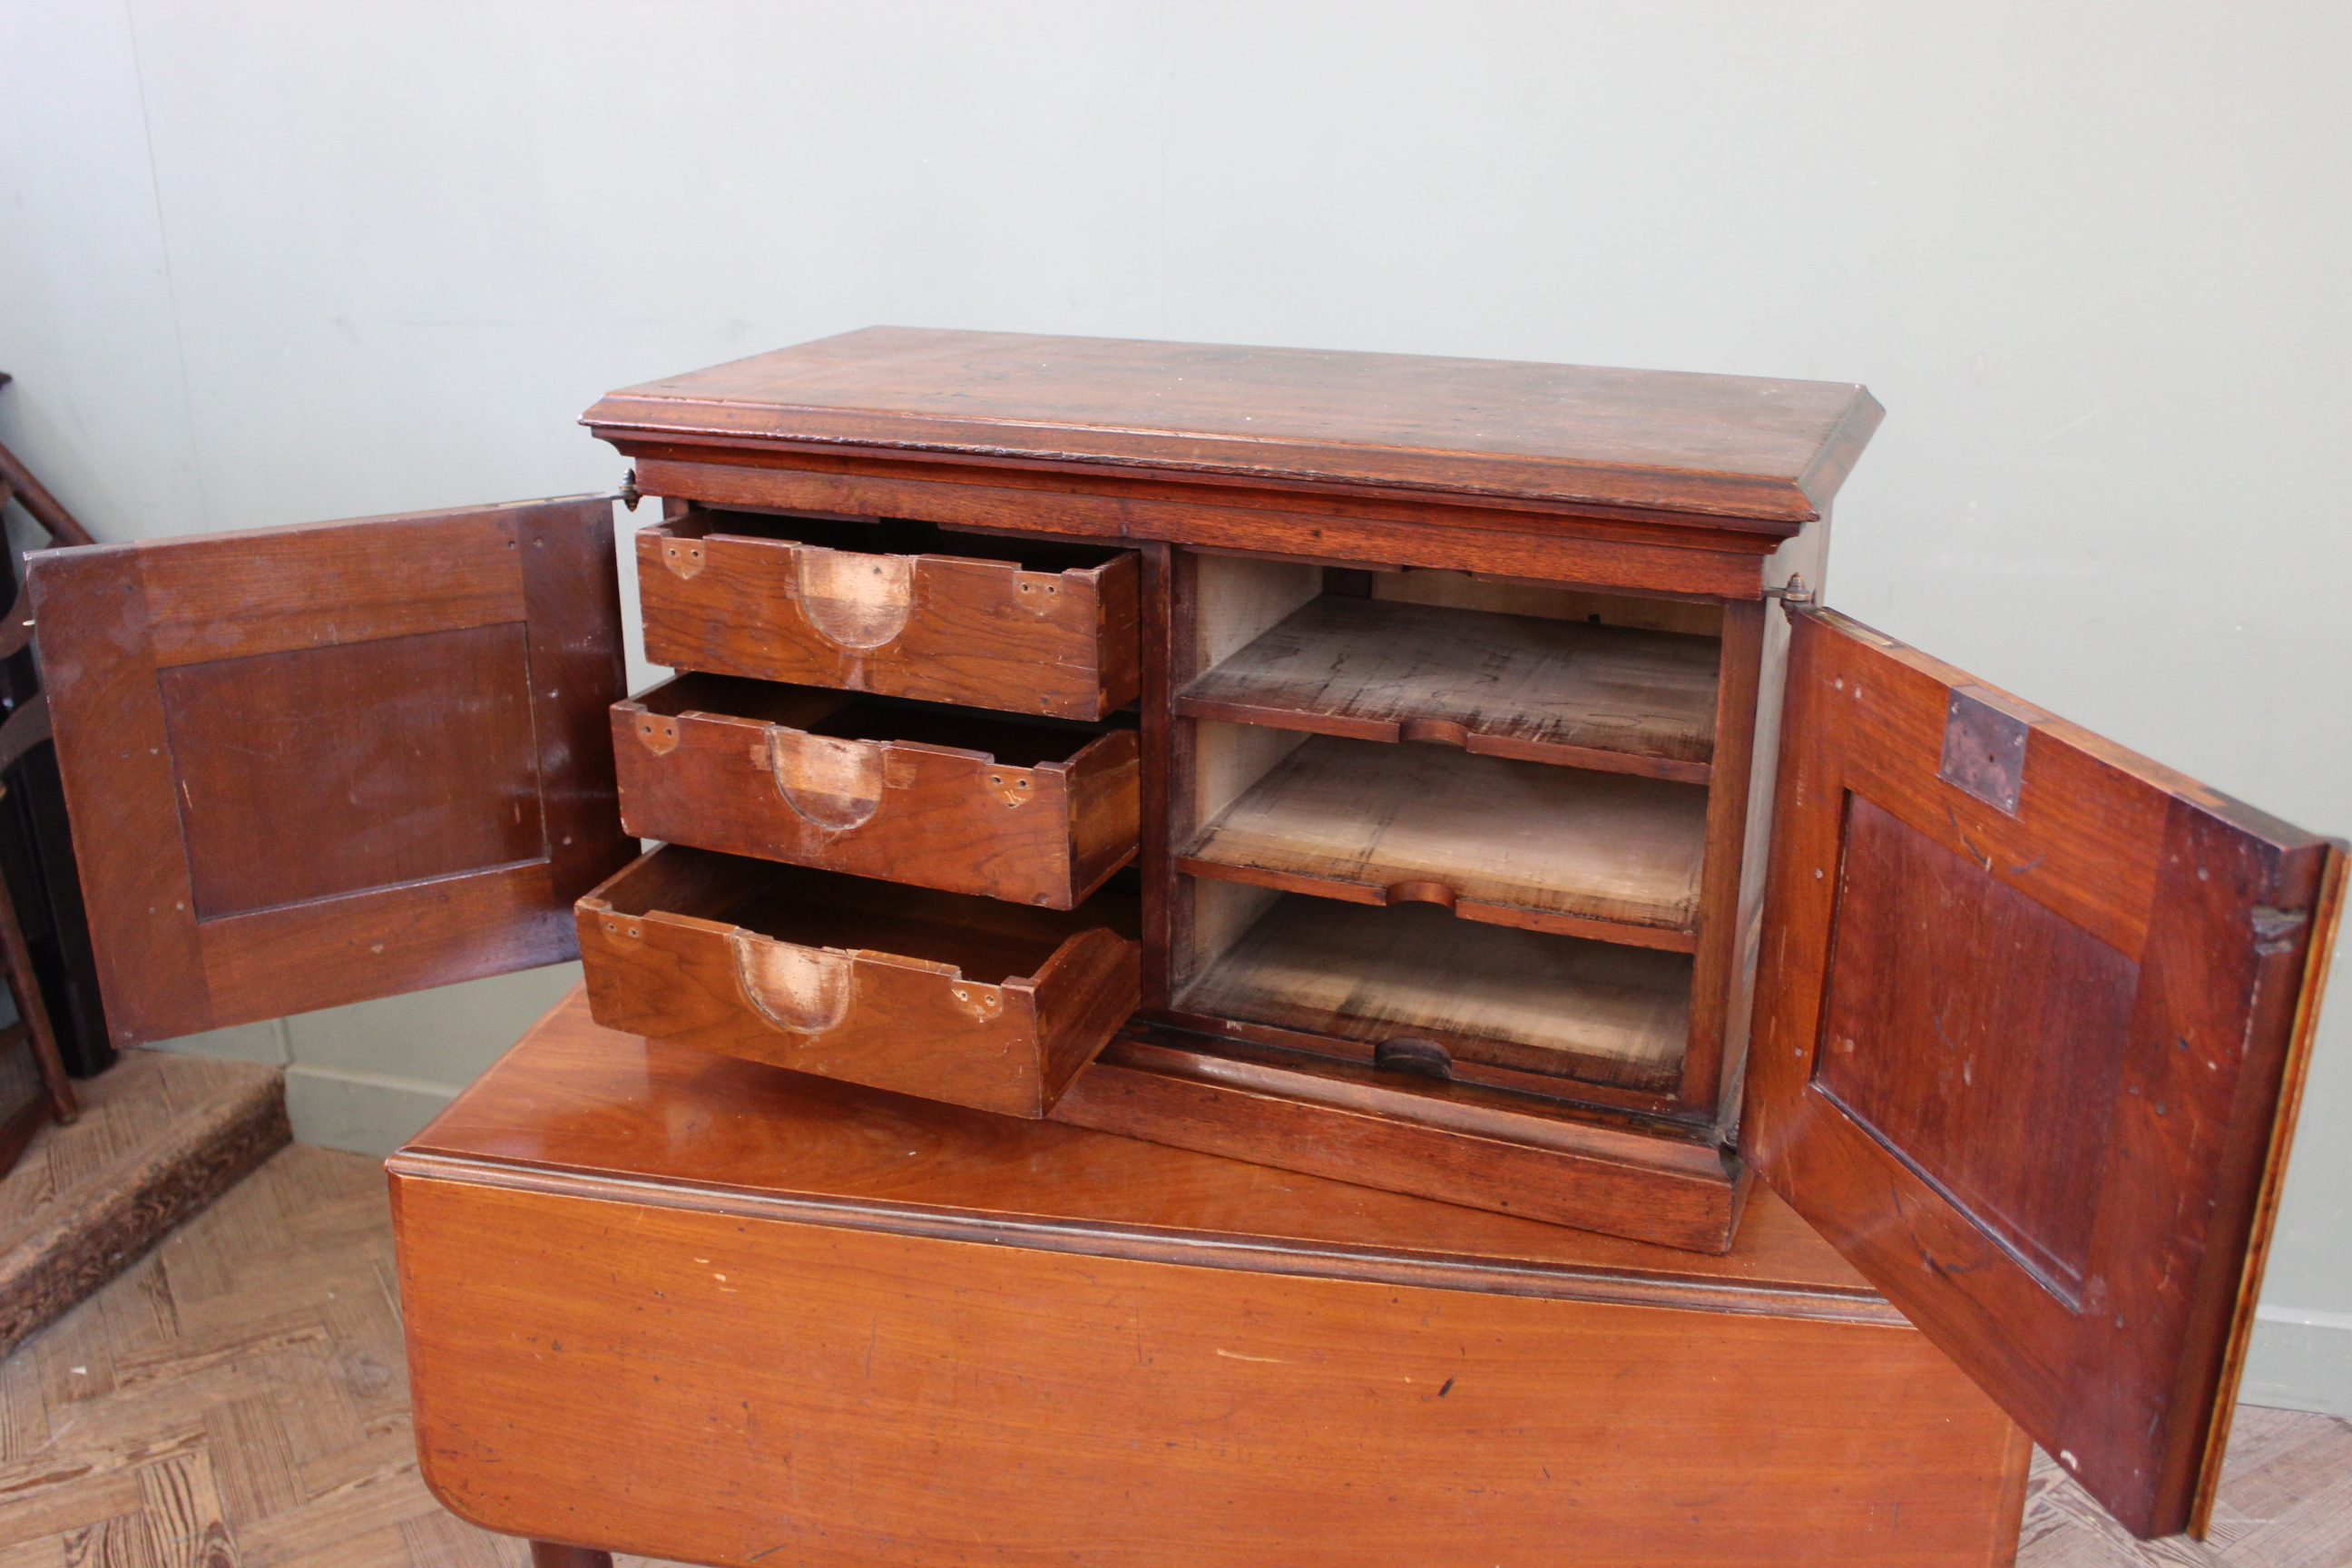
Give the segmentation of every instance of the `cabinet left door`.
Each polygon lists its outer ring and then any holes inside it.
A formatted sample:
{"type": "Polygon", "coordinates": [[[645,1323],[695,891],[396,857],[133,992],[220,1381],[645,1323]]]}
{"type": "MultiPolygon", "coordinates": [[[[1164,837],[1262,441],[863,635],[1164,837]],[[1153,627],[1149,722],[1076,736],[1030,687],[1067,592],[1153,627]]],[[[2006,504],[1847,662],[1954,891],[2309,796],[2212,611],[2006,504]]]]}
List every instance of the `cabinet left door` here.
{"type": "Polygon", "coordinates": [[[625,694],[611,501],[597,496],[44,552],[30,574],[40,648],[109,1025],[117,1044],[138,1043],[550,963],[577,956],[572,902],[635,853],[617,819],[607,708],[625,694]]]}

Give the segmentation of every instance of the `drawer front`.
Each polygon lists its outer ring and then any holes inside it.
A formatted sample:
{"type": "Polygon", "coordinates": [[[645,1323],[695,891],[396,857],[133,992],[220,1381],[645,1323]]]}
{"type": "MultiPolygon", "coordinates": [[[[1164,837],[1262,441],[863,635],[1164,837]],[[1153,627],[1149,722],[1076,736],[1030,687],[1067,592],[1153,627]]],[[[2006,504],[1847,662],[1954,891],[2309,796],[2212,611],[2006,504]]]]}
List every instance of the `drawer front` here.
{"type": "MultiPolygon", "coordinates": [[[[641,837],[1059,910],[1072,909],[1135,853],[1139,809],[1138,739],[1133,731],[1053,734],[1065,757],[1024,767],[1001,763],[989,752],[898,740],[846,738],[779,721],[678,707],[675,690],[700,679],[689,677],[613,707],[612,726],[624,825],[641,837]]],[[[815,710],[843,703],[835,693],[810,693],[815,710]]],[[[869,717],[866,728],[887,724],[887,711],[869,717]]]]}
{"type": "Polygon", "coordinates": [[[672,668],[858,690],[1003,710],[1093,720],[1135,701],[1139,686],[1139,570],[1131,552],[1114,553],[1098,565],[1030,572],[1019,563],[932,554],[884,554],[722,532],[694,536],[667,524],[638,534],[639,583],[647,658],[672,668]]]}
{"type": "Polygon", "coordinates": [[[1140,1002],[1140,951],[1129,921],[1103,923],[1087,910],[1063,915],[757,863],[669,844],[644,857],[578,903],[578,930],[593,1017],[604,1026],[844,1080],[1014,1116],[1041,1118],[1140,1002]],[[822,945],[809,939],[835,931],[868,946],[822,945]],[[741,913],[749,906],[770,911],[766,920],[741,913]]]}

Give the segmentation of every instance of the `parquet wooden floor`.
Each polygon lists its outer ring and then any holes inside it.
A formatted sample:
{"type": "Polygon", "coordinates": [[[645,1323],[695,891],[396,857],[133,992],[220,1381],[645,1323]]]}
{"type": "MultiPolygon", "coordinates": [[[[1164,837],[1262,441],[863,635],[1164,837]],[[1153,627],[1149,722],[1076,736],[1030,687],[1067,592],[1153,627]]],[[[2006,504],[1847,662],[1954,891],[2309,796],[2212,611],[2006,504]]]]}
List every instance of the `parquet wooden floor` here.
{"type": "MultiPolygon", "coordinates": [[[[526,1568],[521,1543],[476,1531],[438,1509],[418,1479],[412,1450],[383,1180],[376,1160],[299,1146],[285,1150],[113,1282],[0,1363],[0,1568],[526,1568]]],[[[2244,1568],[2342,1568],[2352,1563],[2352,1423],[2324,1416],[2242,1408],[2213,1542],[2136,1544],[2113,1527],[2053,1465],[2037,1468],[2019,1560],[2029,1568],[2135,1568],[2141,1564],[2231,1564],[2244,1568]]]]}

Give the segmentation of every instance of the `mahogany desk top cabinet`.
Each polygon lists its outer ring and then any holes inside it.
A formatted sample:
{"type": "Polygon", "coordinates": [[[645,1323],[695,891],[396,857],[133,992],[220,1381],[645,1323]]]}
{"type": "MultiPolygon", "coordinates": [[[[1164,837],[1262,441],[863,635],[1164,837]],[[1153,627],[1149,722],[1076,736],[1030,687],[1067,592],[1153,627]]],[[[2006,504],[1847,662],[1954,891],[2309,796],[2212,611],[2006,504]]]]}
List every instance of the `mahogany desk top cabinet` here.
{"type": "Polygon", "coordinates": [[[597,1022],[627,1032],[1017,1119],[1057,1121],[1462,1206],[1732,1256],[1757,1173],[2134,1530],[2193,1525],[2216,1475],[2343,878],[2343,854],[1820,606],[1829,503],[1880,416],[1853,385],[1390,356],[875,329],[613,394],[585,416],[664,509],[635,543],[647,651],[681,677],[624,702],[609,504],[603,497],[46,555],[33,581],[111,1021],[135,1041],[583,955],[597,1022]]]}

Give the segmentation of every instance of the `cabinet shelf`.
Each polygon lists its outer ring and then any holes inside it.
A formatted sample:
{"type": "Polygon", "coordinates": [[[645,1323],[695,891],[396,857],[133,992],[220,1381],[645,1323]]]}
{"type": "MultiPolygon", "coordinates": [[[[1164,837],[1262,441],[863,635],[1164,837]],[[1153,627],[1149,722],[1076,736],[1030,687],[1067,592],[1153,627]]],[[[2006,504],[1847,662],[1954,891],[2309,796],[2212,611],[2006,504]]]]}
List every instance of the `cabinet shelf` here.
{"type": "Polygon", "coordinates": [[[1446,907],[1469,920],[1686,952],[1694,950],[1705,847],[1706,793],[1697,786],[1415,746],[1396,746],[1317,734],[1272,768],[1183,848],[1179,871],[1375,906],[1412,900],[1446,907]]]}
{"type": "Polygon", "coordinates": [[[1677,1083],[1688,1030],[1693,962],[1685,955],[1462,921],[1424,903],[1374,909],[1286,893],[1177,997],[1179,1011],[1373,1047],[1405,1037],[1436,1041],[1457,1062],[1642,1090],[1668,1091],[1677,1083]]]}
{"type": "Polygon", "coordinates": [[[1327,594],[1308,602],[1184,688],[1174,702],[1178,714],[1390,742],[1415,739],[1458,745],[1468,752],[1704,784],[1710,778],[1720,657],[1718,637],[1327,594]]]}

